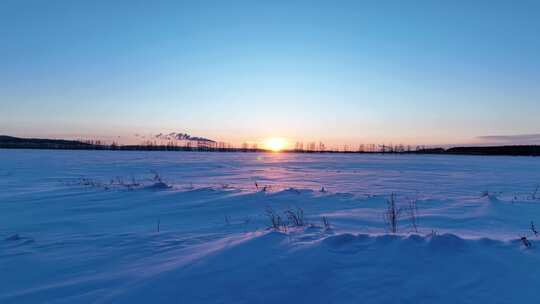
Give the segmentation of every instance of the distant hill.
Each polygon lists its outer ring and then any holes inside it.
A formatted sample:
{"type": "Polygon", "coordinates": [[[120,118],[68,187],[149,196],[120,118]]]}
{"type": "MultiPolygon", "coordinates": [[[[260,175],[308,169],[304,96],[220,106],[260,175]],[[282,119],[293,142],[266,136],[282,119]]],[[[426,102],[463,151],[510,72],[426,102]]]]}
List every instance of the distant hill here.
{"type": "Polygon", "coordinates": [[[13,148],[36,149],[90,149],[105,148],[105,147],[79,141],[71,140],[66,140],[30,138],[22,138],[14,137],[10,136],[0,135],[0,148],[13,148]]]}

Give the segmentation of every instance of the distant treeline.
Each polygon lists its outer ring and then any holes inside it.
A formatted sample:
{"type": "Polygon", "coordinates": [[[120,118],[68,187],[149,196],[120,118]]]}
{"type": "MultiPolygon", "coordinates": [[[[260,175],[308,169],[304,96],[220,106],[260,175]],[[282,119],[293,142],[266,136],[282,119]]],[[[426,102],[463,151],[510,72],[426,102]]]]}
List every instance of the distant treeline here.
{"type": "Polygon", "coordinates": [[[518,145],[514,146],[495,146],[473,147],[456,147],[445,150],[445,153],[450,154],[457,154],[480,155],[500,155],[523,156],[540,156],[540,146],[536,145],[518,145]]]}
{"type": "MultiPolygon", "coordinates": [[[[110,150],[133,151],[197,151],[220,152],[264,152],[268,150],[259,148],[255,145],[242,144],[239,148],[222,142],[194,141],[189,141],[181,143],[175,142],[168,142],[165,144],[149,141],[138,145],[120,145],[116,143],[108,144],[98,141],[50,139],[22,138],[0,135],[0,148],[7,149],[52,149],[75,150],[110,150]]],[[[295,148],[282,152],[295,153],[374,153],[397,154],[452,154],[475,155],[499,155],[522,156],[540,156],[540,146],[534,145],[496,146],[455,147],[446,149],[442,148],[430,148],[423,146],[383,145],[359,145],[356,150],[350,149],[347,144],[341,149],[329,149],[322,143],[317,144],[311,143],[305,146],[301,143],[296,143],[295,148]]]]}

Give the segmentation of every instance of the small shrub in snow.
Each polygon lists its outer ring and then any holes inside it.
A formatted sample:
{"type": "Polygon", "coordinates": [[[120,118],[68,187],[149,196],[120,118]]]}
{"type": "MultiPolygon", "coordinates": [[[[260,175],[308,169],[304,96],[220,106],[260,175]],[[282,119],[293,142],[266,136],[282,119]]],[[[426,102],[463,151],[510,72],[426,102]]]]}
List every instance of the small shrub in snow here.
{"type": "Polygon", "coordinates": [[[255,184],[256,189],[262,192],[266,192],[270,190],[270,186],[268,185],[261,186],[261,184],[260,186],[257,182],[253,183],[255,184]]]}
{"type": "Polygon", "coordinates": [[[325,230],[327,230],[331,229],[331,226],[327,217],[325,216],[323,216],[322,219],[323,226],[325,230]]]}
{"type": "Polygon", "coordinates": [[[128,190],[132,190],[139,187],[140,185],[141,184],[137,182],[133,176],[132,176],[130,182],[124,182],[124,181],[121,177],[117,177],[117,181],[118,181],[117,185],[127,188],[128,190]]]}
{"type": "Polygon", "coordinates": [[[283,219],[279,213],[274,211],[271,207],[267,207],[265,212],[270,222],[269,228],[274,230],[287,231],[287,227],[303,227],[307,225],[307,223],[304,217],[304,213],[303,209],[299,208],[290,208],[284,211],[283,214],[285,216],[286,220],[283,219]]]}
{"type": "Polygon", "coordinates": [[[80,178],[78,182],[78,185],[89,187],[96,187],[103,188],[107,190],[108,189],[107,185],[106,185],[101,182],[100,181],[89,178],[83,178],[85,177],[81,178],[80,178]]]}
{"type": "Polygon", "coordinates": [[[153,180],[155,182],[162,182],[162,179],[160,175],[157,171],[152,170],[150,171],[153,175],[152,181],[153,180]]]}
{"type": "Polygon", "coordinates": [[[157,182],[152,185],[148,187],[147,188],[147,189],[156,190],[164,190],[172,188],[173,187],[163,182],[157,182]]]}
{"type": "Polygon", "coordinates": [[[383,218],[388,229],[391,233],[397,233],[398,231],[398,223],[399,219],[401,216],[402,210],[396,206],[396,197],[395,193],[392,193],[390,197],[387,201],[387,210],[383,213],[383,218]]]}
{"type": "Polygon", "coordinates": [[[522,243],[526,248],[530,248],[532,247],[532,243],[528,240],[526,236],[522,236],[524,237],[520,237],[522,238],[520,239],[522,243]]]}
{"type": "Polygon", "coordinates": [[[538,185],[535,189],[531,196],[532,201],[533,200],[537,200],[539,197],[538,198],[538,193],[540,189],[540,185],[538,185]]]}
{"type": "Polygon", "coordinates": [[[285,226],[279,214],[276,213],[271,207],[267,207],[266,210],[266,215],[270,221],[270,225],[271,224],[269,228],[276,230],[283,230],[281,229],[285,226]]]}
{"type": "Polygon", "coordinates": [[[491,192],[487,190],[481,192],[481,198],[483,198],[487,197],[491,199],[495,199],[503,192],[491,192]]]}
{"type": "Polygon", "coordinates": [[[417,203],[417,199],[416,199],[409,201],[408,211],[409,215],[409,216],[413,230],[417,233],[418,231],[418,221],[417,216],[418,210],[417,203]]]}
{"type": "Polygon", "coordinates": [[[173,187],[171,186],[165,182],[160,174],[156,171],[151,170],[151,172],[153,175],[152,179],[151,179],[154,184],[147,188],[150,189],[158,190],[165,189],[169,189],[173,187]]]}
{"type": "Polygon", "coordinates": [[[140,185],[140,183],[136,180],[134,176],[131,176],[131,185],[135,187],[141,186],[140,185]]]}
{"type": "Polygon", "coordinates": [[[305,225],[304,217],[304,213],[302,209],[301,208],[291,209],[293,208],[286,210],[285,213],[289,221],[290,225],[297,227],[301,227],[305,225]]]}
{"type": "Polygon", "coordinates": [[[535,225],[533,221],[531,221],[530,228],[532,232],[533,232],[535,236],[538,236],[539,232],[536,229],[535,225]]]}

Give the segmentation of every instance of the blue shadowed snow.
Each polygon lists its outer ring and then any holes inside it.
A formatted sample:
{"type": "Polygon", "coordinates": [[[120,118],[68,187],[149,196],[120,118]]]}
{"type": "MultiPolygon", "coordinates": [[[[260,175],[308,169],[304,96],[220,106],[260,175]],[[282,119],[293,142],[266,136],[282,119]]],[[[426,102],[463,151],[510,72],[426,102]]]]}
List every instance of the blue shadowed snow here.
{"type": "Polygon", "coordinates": [[[534,300],[540,276],[540,239],[535,236],[531,226],[540,227],[540,190],[534,194],[540,179],[540,158],[519,157],[277,154],[80,151],[0,150],[0,273],[4,279],[0,285],[0,303],[271,303],[289,301],[300,303],[517,303],[534,300]],[[303,210],[306,226],[271,231],[267,213],[271,210],[287,222],[286,210],[303,210]],[[397,234],[390,235],[382,217],[391,193],[396,193],[398,206],[401,210],[397,234]],[[411,224],[409,201],[417,201],[417,229],[411,224]],[[524,235],[533,245],[527,249],[521,240],[524,235]],[[322,216],[328,219],[331,227],[323,228],[322,216]]]}

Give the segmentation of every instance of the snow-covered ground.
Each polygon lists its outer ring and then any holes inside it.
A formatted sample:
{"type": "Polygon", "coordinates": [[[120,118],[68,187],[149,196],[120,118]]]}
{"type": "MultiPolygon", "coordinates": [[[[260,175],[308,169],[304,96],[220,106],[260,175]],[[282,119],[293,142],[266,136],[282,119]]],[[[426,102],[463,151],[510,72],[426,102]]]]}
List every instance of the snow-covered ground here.
{"type": "Polygon", "coordinates": [[[540,284],[540,238],[534,235],[531,222],[540,229],[540,188],[540,159],[523,157],[430,156],[410,155],[290,154],[76,151],[0,150],[0,303],[409,303],[536,303],[540,284]],[[383,216],[393,192],[399,213],[397,234],[390,233],[383,216]],[[296,228],[287,217],[286,210],[304,213],[304,225],[296,228]],[[271,211],[289,226],[269,229],[271,211]],[[521,239],[524,235],[533,245],[527,249],[521,239]],[[416,215],[416,229],[410,215],[416,215]],[[325,228],[323,217],[330,223],[325,228]]]}

